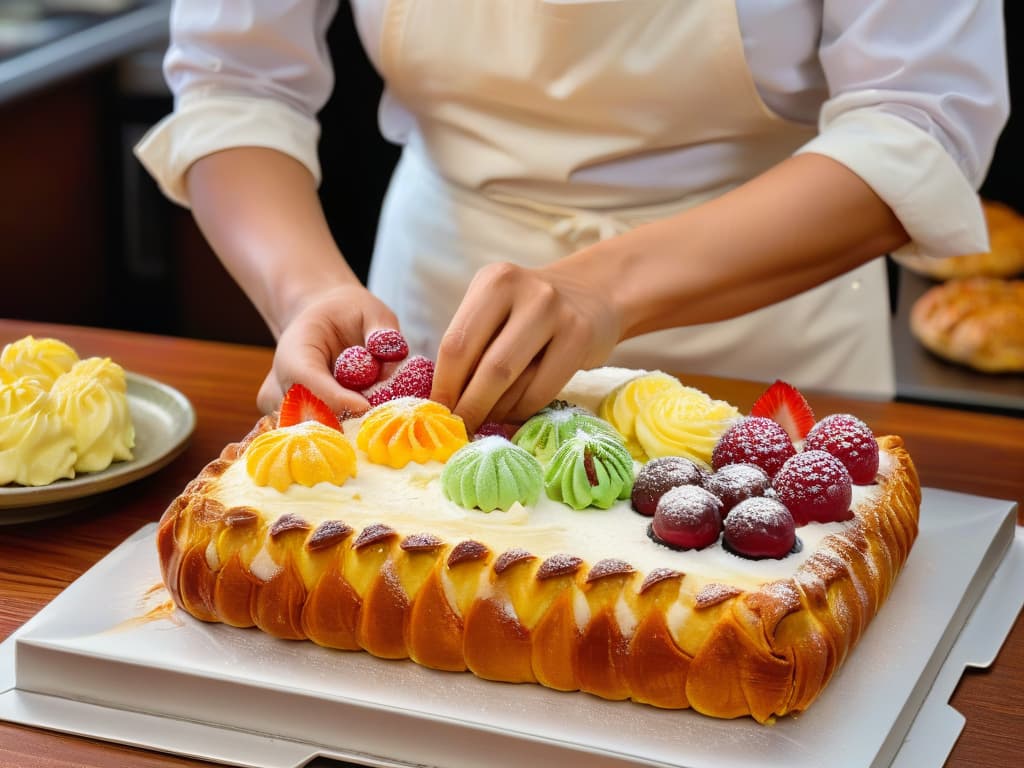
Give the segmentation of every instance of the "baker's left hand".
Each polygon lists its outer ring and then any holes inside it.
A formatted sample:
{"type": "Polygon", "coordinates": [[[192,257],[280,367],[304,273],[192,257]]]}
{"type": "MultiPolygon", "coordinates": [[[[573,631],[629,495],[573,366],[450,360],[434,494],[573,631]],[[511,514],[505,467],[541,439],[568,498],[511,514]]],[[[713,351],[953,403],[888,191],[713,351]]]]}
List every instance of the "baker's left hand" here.
{"type": "Polygon", "coordinates": [[[623,323],[618,311],[587,278],[587,272],[580,264],[562,261],[536,270],[505,263],[488,264],[475,275],[440,344],[431,398],[447,405],[464,420],[470,433],[486,420],[517,423],[526,419],[548,404],[577,370],[603,364],[620,338],[623,323]]]}

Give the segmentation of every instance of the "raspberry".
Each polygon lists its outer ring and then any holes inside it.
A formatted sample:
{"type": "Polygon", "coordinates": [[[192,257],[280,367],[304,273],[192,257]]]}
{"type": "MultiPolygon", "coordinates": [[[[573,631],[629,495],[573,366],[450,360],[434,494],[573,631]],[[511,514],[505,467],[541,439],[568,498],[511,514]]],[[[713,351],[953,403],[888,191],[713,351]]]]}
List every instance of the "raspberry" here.
{"type": "Polygon", "coordinates": [[[701,549],[717,541],[721,530],[721,502],[709,492],[697,486],[685,485],[668,490],[660,499],[650,527],[650,532],[655,540],[674,548],[685,549],[701,549]]]}
{"type": "Polygon", "coordinates": [[[408,344],[400,332],[393,329],[382,329],[371,332],[366,341],[366,347],[373,356],[382,361],[397,361],[405,359],[409,352],[408,344]]]}
{"type": "Polygon", "coordinates": [[[335,362],[333,372],[334,378],[344,387],[355,390],[362,390],[375,382],[380,372],[380,362],[365,348],[361,346],[350,346],[340,353],[335,362]]]}
{"type": "Polygon", "coordinates": [[[390,377],[373,384],[362,392],[372,407],[391,400],[403,397],[428,398],[431,392],[434,369],[434,364],[431,360],[417,355],[403,361],[390,377]]]}
{"type": "Polygon", "coordinates": [[[712,466],[716,471],[727,464],[748,463],[759,467],[772,477],[787,460],[797,452],[783,427],[767,417],[749,416],[732,425],[721,437],[712,454],[712,466]]]}
{"type": "Polygon", "coordinates": [[[808,450],[795,455],[786,462],[773,479],[773,486],[778,498],[789,510],[798,526],[813,522],[831,522],[847,520],[853,517],[850,507],[852,499],[852,483],[849,473],[840,461],[830,454],[819,450],[808,450]]]}
{"type": "Polygon", "coordinates": [[[769,497],[747,498],[737,504],[725,519],[723,529],[723,543],[726,549],[742,556],[754,559],[774,558],[779,559],[789,554],[793,549],[796,540],[794,519],[788,509],[778,500],[769,497]]]}
{"type": "Polygon", "coordinates": [[[854,484],[863,485],[874,483],[879,464],[879,448],[871,429],[862,421],[851,414],[833,414],[824,418],[816,424],[808,435],[804,444],[804,450],[822,450],[838,458],[848,471],[854,484]]]}
{"type": "Polygon", "coordinates": [[[694,462],[682,457],[668,456],[652,459],[643,466],[636,477],[631,494],[632,507],[637,512],[646,516],[654,516],[659,500],[671,488],[687,485],[700,486],[707,472],[694,462]]]}
{"type": "Polygon", "coordinates": [[[723,504],[723,515],[728,516],[731,510],[743,500],[753,497],[762,497],[771,486],[771,482],[764,470],[753,464],[738,463],[725,465],[705,480],[704,487],[719,498],[723,504]]]}
{"type": "Polygon", "coordinates": [[[518,429],[518,425],[491,421],[488,421],[481,424],[472,437],[474,441],[489,436],[500,436],[510,441],[518,429]]]}

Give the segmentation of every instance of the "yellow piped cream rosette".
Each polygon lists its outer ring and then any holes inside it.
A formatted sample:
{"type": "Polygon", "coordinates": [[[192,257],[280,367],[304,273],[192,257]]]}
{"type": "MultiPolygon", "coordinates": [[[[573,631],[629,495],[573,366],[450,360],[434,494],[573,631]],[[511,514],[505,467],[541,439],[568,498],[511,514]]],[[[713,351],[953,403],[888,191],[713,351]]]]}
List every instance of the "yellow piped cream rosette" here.
{"type": "Polygon", "coordinates": [[[91,472],[106,469],[112,462],[132,459],[135,440],[135,431],[128,404],[126,378],[122,367],[108,358],[91,357],[75,363],[70,370],[57,378],[50,391],[56,412],[69,427],[75,439],[76,460],[75,469],[80,472],[91,472]]]}
{"type": "Polygon", "coordinates": [[[405,466],[411,461],[422,464],[431,461],[445,462],[457,450],[469,442],[464,422],[443,405],[429,400],[417,398],[401,398],[378,405],[366,415],[357,434],[357,447],[366,452],[370,462],[399,469],[405,466]]]}
{"type": "Polygon", "coordinates": [[[271,486],[282,493],[293,483],[309,487],[325,482],[340,486],[357,474],[357,463],[355,451],[346,437],[337,430],[314,421],[309,421],[298,424],[274,429],[257,436],[246,449],[246,470],[257,486],[271,486]]]}
{"type": "Polygon", "coordinates": [[[0,486],[12,483],[28,486],[42,486],[62,478],[74,478],[76,455],[73,436],[69,428],[55,411],[44,383],[33,377],[21,377],[12,382],[0,384],[0,486]]]}
{"type": "Polygon", "coordinates": [[[682,385],[678,379],[662,372],[655,372],[636,377],[617,387],[605,397],[599,408],[598,415],[613,426],[622,435],[626,445],[635,460],[643,462],[648,458],[636,435],[635,424],[637,416],[646,401],[659,393],[681,389],[682,385]]]}
{"type": "Polygon", "coordinates": [[[682,456],[710,468],[712,453],[721,436],[740,416],[739,410],[728,402],[713,399],[697,388],[682,386],[678,389],[665,390],[643,402],[635,420],[636,439],[647,456],[652,459],[667,456],[682,456]]]}
{"type": "Polygon", "coordinates": [[[30,335],[5,345],[0,354],[0,382],[10,382],[22,377],[32,377],[38,379],[45,389],[49,389],[57,377],[70,370],[79,360],[78,354],[65,342],[52,338],[36,338],[30,335]]]}

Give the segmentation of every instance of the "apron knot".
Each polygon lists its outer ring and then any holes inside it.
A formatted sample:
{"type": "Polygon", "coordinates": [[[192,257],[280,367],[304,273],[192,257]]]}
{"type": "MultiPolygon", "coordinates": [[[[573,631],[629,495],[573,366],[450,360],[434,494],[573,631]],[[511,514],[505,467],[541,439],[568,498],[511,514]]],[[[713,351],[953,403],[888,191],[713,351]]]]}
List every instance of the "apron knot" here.
{"type": "Polygon", "coordinates": [[[556,238],[574,244],[584,239],[593,238],[600,240],[606,240],[629,231],[633,226],[615,215],[569,206],[549,203],[503,193],[492,192],[485,195],[492,201],[506,206],[505,215],[546,231],[556,238]]]}
{"type": "Polygon", "coordinates": [[[600,242],[624,233],[630,229],[629,225],[613,216],[586,211],[578,211],[553,221],[549,229],[550,233],[554,236],[572,243],[576,243],[589,236],[595,236],[600,242]]]}

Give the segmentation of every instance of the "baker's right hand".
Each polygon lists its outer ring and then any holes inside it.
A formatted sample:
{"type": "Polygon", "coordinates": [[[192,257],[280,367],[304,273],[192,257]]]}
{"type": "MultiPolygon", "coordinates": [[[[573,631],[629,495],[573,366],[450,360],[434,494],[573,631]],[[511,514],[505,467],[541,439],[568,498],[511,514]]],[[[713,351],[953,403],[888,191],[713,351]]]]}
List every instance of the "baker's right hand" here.
{"type": "Polygon", "coordinates": [[[338,384],[333,375],[333,364],[339,353],[349,346],[364,345],[367,337],[372,331],[383,328],[398,328],[398,321],[393,312],[362,285],[354,283],[333,287],[304,300],[282,330],[277,342],[272,368],[259,390],[256,403],[263,412],[270,413],[279,408],[284,394],[293,383],[301,383],[338,414],[360,414],[370,406],[363,396],[338,384]]]}

